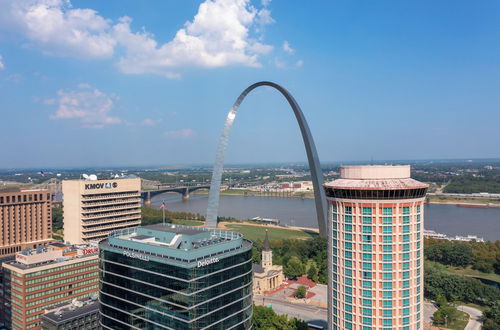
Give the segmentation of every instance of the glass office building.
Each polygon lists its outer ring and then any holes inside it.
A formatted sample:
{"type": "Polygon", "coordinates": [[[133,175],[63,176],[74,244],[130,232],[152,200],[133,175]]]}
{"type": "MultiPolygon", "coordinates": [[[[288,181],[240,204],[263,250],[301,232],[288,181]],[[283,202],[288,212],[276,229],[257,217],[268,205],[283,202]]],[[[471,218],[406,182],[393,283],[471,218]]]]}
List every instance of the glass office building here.
{"type": "Polygon", "coordinates": [[[423,328],[423,246],[424,200],[428,185],[410,178],[410,166],[342,166],[340,178],[324,185],[329,205],[329,219],[328,223],[329,239],[329,323],[331,329],[380,330],[418,330],[423,328]]]}
{"type": "Polygon", "coordinates": [[[100,242],[100,281],[101,325],[105,329],[252,329],[252,243],[244,238],[238,233],[204,228],[165,224],[158,224],[119,231],[111,234],[108,238],[100,242]]]}

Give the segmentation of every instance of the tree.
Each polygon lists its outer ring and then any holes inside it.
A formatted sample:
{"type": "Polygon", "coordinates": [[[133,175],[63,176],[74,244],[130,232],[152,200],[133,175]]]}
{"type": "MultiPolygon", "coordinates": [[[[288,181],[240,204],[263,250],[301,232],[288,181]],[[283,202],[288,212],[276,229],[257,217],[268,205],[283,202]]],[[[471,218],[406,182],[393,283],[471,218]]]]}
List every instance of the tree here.
{"type": "Polygon", "coordinates": [[[309,268],[307,272],[308,278],[315,282],[319,281],[318,280],[318,271],[314,263],[312,263],[309,268]]]}
{"type": "Polygon", "coordinates": [[[304,266],[298,258],[299,257],[293,256],[288,261],[285,266],[284,271],[287,277],[290,278],[294,279],[304,274],[305,271],[304,266]]]}
{"type": "Polygon", "coordinates": [[[294,318],[289,318],[284,315],[278,315],[270,308],[262,306],[257,306],[253,305],[253,321],[254,329],[259,330],[276,330],[274,329],[283,330],[307,330],[307,323],[301,320],[294,318]]]}
{"type": "Polygon", "coordinates": [[[296,290],[294,296],[298,299],[302,299],[306,297],[307,293],[307,289],[304,285],[300,285],[296,290]]]}

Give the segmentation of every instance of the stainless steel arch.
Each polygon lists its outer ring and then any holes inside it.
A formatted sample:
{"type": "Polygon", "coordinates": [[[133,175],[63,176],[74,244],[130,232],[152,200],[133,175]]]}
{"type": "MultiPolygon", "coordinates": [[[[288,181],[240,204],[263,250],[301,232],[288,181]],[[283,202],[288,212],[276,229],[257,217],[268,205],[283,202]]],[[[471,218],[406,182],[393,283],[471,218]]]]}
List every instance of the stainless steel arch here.
{"type": "Polygon", "coordinates": [[[214,166],[209,194],[209,198],[206,219],[206,226],[214,229],[217,225],[217,221],[219,201],[220,187],[222,177],[224,154],[228,142],[229,132],[234,120],[239,107],[246,96],[254,89],[261,86],[267,86],[272,87],[280,92],[285,97],[292,108],[300,128],[305,147],[312,179],[314,191],[318,225],[321,236],[326,237],[327,232],[326,227],[327,201],[323,187],[323,177],[313,138],[311,134],[305,118],[299,106],[291,94],[283,87],[275,83],[267,81],[262,81],[251,85],[242,92],[228,113],[223,132],[220,138],[215,161],[214,166]]]}

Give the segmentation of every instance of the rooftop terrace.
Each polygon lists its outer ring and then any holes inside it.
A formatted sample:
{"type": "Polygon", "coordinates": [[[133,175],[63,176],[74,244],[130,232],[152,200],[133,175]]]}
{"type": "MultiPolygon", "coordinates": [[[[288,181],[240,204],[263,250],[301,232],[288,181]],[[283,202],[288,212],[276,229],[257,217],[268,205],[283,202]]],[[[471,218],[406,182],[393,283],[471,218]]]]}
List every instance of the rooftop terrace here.
{"type": "Polygon", "coordinates": [[[106,249],[117,249],[122,251],[137,252],[143,254],[141,259],[152,257],[157,258],[161,261],[169,261],[177,263],[189,264],[206,258],[233,252],[239,249],[247,247],[250,248],[252,243],[243,239],[242,235],[235,232],[197,227],[167,224],[158,224],[128,229],[116,232],[110,234],[107,240],[101,241],[100,246],[106,249]]]}

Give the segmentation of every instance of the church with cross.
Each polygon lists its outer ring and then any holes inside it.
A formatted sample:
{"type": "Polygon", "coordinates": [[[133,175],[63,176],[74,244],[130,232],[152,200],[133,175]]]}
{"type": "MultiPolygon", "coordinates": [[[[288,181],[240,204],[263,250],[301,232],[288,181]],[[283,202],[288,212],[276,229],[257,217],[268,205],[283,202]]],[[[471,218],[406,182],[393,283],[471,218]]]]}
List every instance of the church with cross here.
{"type": "Polygon", "coordinates": [[[283,266],[279,265],[273,265],[272,258],[272,251],[270,247],[267,229],[264,240],[262,252],[262,259],[261,264],[253,264],[253,290],[254,294],[260,294],[276,289],[284,282],[283,266]]]}

